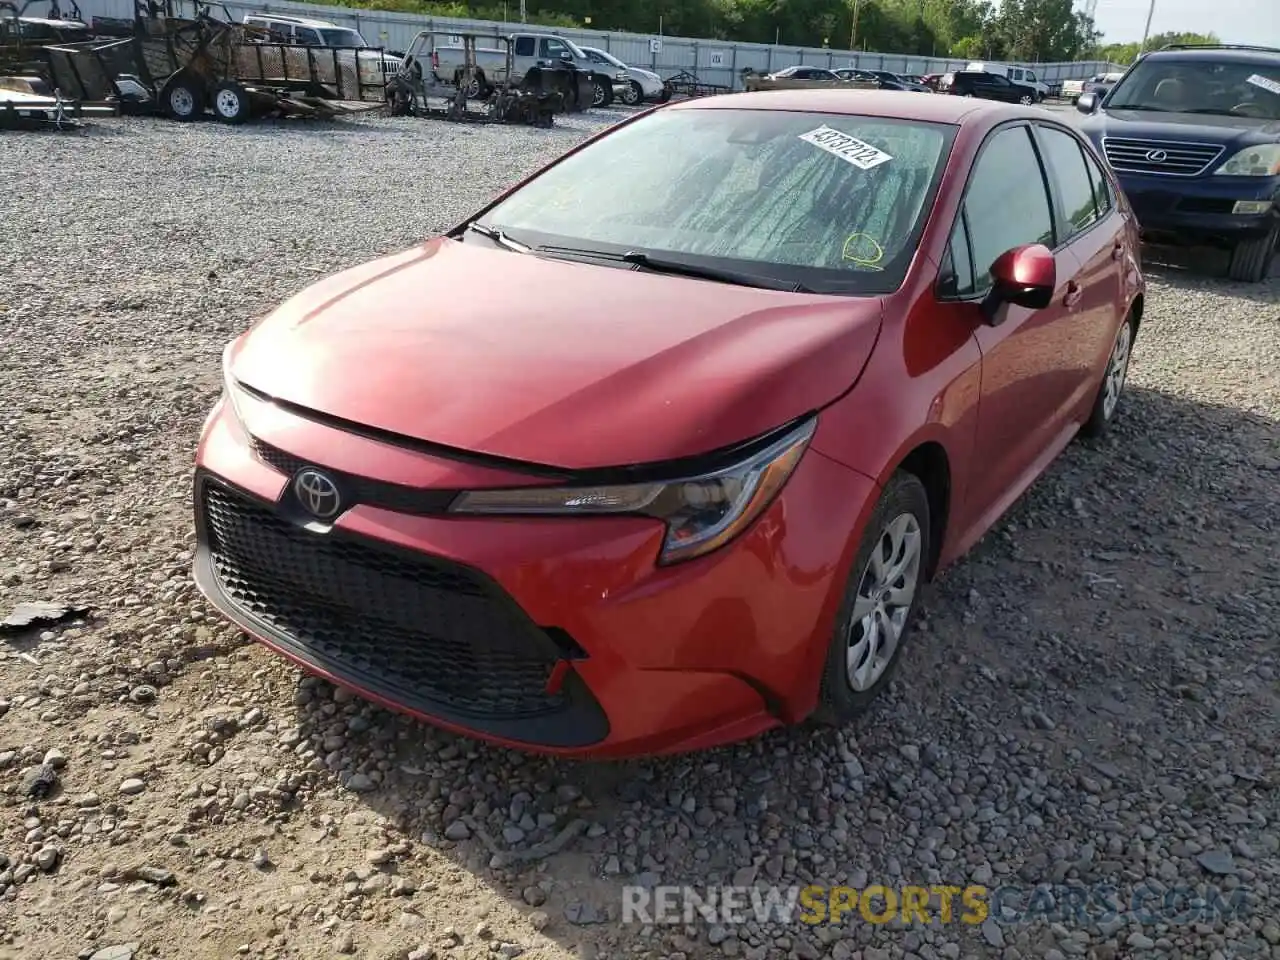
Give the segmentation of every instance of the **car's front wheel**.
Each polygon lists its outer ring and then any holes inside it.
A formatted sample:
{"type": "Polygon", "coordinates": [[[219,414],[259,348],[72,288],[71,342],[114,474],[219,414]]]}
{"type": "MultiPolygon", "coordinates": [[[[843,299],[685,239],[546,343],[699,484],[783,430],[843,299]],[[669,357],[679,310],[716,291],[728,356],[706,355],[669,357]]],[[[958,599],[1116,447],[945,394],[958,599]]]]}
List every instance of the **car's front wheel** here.
{"type": "Polygon", "coordinates": [[[1259,282],[1268,276],[1272,259],[1280,242],[1280,226],[1273,226],[1266,236],[1237,244],[1232,251],[1228,269],[1229,278],[1236,281],[1259,282]]]}
{"type": "Polygon", "coordinates": [[[1115,416],[1127,376],[1132,348],[1136,332],[1135,318],[1131,315],[1126,318],[1117,331],[1090,417],[1082,427],[1081,432],[1086,436],[1097,437],[1105,433],[1115,416]]]}
{"type": "Polygon", "coordinates": [[[642,102],[644,98],[644,94],[643,89],[639,83],[635,81],[631,81],[622,95],[622,99],[625,105],[633,106],[642,102]]]}
{"type": "Polygon", "coordinates": [[[915,475],[900,471],[891,477],[874,509],[856,555],[828,653],[821,682],[820,701],[812,719],[825,724],[844,724],[866,710],[887,684],[900,658],[926,572],[932,534],[927,492],[915,475]]]}
{"type": "Polygon", "coordinates": [[[1025,94],[1020,97],[1019,102],[1023,105],[1033,105],[1036,101],[1034,96],[1030,94],[1025,94]]]}

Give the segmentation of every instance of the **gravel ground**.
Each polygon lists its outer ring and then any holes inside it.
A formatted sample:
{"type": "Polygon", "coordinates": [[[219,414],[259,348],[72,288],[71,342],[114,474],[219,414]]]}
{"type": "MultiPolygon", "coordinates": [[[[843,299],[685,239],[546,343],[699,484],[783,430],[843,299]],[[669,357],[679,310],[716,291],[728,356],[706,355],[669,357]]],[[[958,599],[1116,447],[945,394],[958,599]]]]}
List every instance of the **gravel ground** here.
{"type": "Polygon", "coordinates": [[[201,601],[191,583],[190,465],[197,431],[218,390],[220,346],[275,303],[332,270],[405,246],[446,226],[604,121],[579,119],[545,132],[383,119],[329,126],[184,126],[141,120],[98,123],[82,134],[4,136],[0,189],[0,616],[21,601],[58,601],[91,610],[64,623],[0,639],[0,956],[36,958],[426,957],[941,958],[1280,957],[1280,667],[1276,625],[1280,612],[1280,282],[1232,287],[1196,258],[1150,269],[1150,297],[1121,422],[1105,443],[1075,444],[986,539],[926,595],[923,623],[891,695],[862,723],[839,733],[786,730],[734,748],[661,762],[571,765],[488,748],[404,720],[307,678],[227,627],[201,601]],[[743,924],[638,927],[619,923],[623,883],[704,884],[979,884],[1018,892],[982,926],[743,924]],[[1072,914],[1069,886],[1148,895],[1143,915],[1072,914]],[[1161,899],[1208,886],[1235,916],[1161,899]]]}

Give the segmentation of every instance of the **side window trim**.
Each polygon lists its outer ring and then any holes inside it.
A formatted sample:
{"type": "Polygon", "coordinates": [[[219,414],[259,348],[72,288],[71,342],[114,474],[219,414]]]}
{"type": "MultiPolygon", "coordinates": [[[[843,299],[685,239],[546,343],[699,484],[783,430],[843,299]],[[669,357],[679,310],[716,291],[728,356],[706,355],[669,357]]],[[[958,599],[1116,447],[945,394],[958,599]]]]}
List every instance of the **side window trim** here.
{"type": "Polygon", "coordinates": [[[1106,202],[1106,212],[1099,211],[1101,217],[1109,216],[1117,211],[1117,201],[1111,180],[1107,174],[1102,163],[1098,158],[1090,143],[1082,141],[1082,150],[1090,175],[1101,187],[1101,196],[1106,202]]]}
{"type": "Polygon", "coordinates": [[[969,293],[946,295],[935,290],[935,297],[939,302],[954,303],[979,302],[987,296],[987,290],[977,291],[976,266],[973,255],[973,248],[966,209],[962,201],[948,237],[946,258],[950,260],[953,273],[956,275],[957,286],[967,282],[969,293]],[[959,276],[953,242],[957,239],[957,228],[966,250],[964,259],[968,267],[968,279],[959,276]]]}

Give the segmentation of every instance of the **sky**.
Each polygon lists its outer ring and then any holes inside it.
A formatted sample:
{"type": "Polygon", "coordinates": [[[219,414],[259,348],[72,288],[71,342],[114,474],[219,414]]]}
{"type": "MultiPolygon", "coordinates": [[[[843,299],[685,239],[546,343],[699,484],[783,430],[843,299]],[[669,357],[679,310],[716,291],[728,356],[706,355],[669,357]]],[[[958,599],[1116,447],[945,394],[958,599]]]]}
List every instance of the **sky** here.
{"type": "MultiPolygon", "coordinates": [[[[1280,0],[1154,0],[1155,5],[1151,28],[1151,34],[1173,31],[1213,32],[1224,42],[1244,43],[1280,47],[1280,0]]],[[[1098,0],[1095,18],[1097,26],[1104,34],[1103,43],[1141,41],[1151,0],[1098,0]]],[[[1077,0],[1077,8],[1085,7],[1085,0],[1077,0]]]]}

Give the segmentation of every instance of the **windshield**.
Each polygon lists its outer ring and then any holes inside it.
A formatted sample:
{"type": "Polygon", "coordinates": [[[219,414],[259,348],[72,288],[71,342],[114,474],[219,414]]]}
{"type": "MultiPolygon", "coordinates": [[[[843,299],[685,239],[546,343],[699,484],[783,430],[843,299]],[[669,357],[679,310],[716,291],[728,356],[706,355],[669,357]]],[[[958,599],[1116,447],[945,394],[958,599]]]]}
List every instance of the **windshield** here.
{"type": "Polygon", "coordinates": [[[1108,109],[1120,109],[1239,116],[1273,120],[1280,119],[1280,64],[1266,64],[1158,57],[1139,61],[1122,81],[1114,86],[1105,102],[1108,109]]]}
{"type": "Polygon", "coordinates": [[[335,28],[321,28],[319,31],[324,45],[331,47],[368,47],[367,43],[359,33],[351,29],[335,28]]]}
{"type": "Polygon", "coordinates": [[[904,279],[956,128],[947,125],[874,117],[733,109],[683,109],[657,112],[625,125],[551,167],[498,204],[481,220],[515,240],[535,247],[551,245],[615,256],[628,252],[646,253],[754,275],[790,280],[819,292],[885,293],[896,289],[904,279]]]}
{"type": "Polygon", "coordinates": [[[627,66],[615,57],[605,51],[592,48],[593,49],[582,48],[587,52],[589,56],[598,61],[602,61],[610,64],[616,67],[623,68],[627,66]]]}

